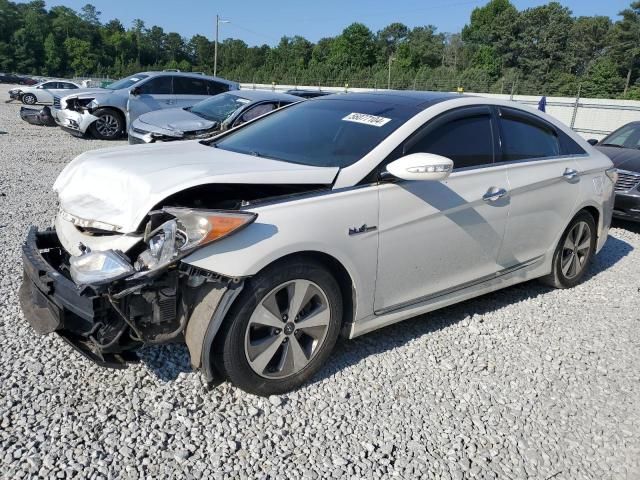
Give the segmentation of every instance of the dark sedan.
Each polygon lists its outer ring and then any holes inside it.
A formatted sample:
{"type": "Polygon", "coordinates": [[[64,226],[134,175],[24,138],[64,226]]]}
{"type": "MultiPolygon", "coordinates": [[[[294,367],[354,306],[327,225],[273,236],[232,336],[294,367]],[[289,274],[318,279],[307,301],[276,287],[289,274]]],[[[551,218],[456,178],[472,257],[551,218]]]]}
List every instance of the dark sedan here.
{"type": "Polygon", "coordinates": [[[611,159],[618,171],[618,180],[615,186],[616,195],[614,213],[615,217],[631,220],[640,221],[640,121],[629,123],[616,130],[599,142],[592,140],[588,141],[611,159]]]}

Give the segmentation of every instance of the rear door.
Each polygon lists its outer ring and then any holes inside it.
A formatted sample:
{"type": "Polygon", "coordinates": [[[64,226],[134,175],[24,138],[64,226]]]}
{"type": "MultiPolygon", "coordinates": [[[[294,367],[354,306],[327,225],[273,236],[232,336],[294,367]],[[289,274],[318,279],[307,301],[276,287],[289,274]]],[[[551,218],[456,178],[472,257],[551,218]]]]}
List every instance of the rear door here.
{"type": "Polygon", "coordinates": [[[509,210],[507,173],[505,166],[496,166],[494,160],[497,147],[496,125],[489,106],[459,108],[431,120],[403,146],[397,157],[419,152],[435,153],[453,159],[454,171],[446,181],[397,181],[380,185],[379,198],[379,250],[375,302],[375,313],[383,314],[408,306],[485,279],[504,268],[497,263],[509,210]]]}
{"type": "Polygon", "coordinates": [[[559,130],[534,114],[515,109],[500,107],[496,109],[500,127],[501,163],[508,166],[507,172],[511,189],[510,194],[511,208],[501,255],[501,262],[516,264],[525,263],[539,258],[555,245],[557,239],[567,224],[578,200],[580,192],[580,178],[577,157],[584,154],[583,150],[559,130]]]}
{"type": "Polygon", "coordinates": [[[127,108],[128,112],[128,121],[133,122],[138,116],[151,111],[175,107],[175,98],[173,94],[173,77],[170,75],[159,75],[151,78],[138,86],[134,87],[130,93],[127,108]]]}

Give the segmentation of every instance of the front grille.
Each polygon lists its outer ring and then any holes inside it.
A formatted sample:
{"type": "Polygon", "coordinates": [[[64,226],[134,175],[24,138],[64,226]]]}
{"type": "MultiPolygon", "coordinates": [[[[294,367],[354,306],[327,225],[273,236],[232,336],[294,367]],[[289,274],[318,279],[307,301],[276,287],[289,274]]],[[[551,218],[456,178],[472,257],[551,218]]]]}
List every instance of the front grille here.
{"type": "Polygon", "coordinates": [[[621,192],[625,192],[630,190],[636,187],[640,184],[640,173],[638,173],[623,171],[618,170],[618,179],[615,186],[615,190],[621,192]]]}
{"type": "Polygon", "coordinates": [[[61,97],[57,96],[54,95],[53,100],[53,104],[54,108],[59,109],[60,109],[61,103],[61,97]]]}

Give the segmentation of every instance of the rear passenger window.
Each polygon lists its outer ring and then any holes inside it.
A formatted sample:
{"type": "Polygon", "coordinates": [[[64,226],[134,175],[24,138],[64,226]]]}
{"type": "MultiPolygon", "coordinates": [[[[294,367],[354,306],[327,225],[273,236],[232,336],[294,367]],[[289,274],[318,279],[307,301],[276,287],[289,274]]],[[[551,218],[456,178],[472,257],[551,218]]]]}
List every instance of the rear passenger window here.
{"type": "Polygon", "coordinates": [[[178,95],[202,95],[204,96],[209,95],[207,81],[202,78],[196,78],[175,76],[174,79],[174,93],[178,95]]]}
{"type": "Polygon", "coordinates": [[[155,77],[145,83],[139,87],[139,94],[172,94],[172,78],[169,76],[161,76],[159,77],[155,77]]]}
{"type": "Polygon", "coordinates": [[[517,114],[513,115],[502,111],[500,119],[502,135],[502,161],[511,161],[560,156],[560,147],[558,138],[554,130],[542,123],[517,114]]]}
{"type": "Polygon", "coordinates": [[[489,114],[458,118],[437,127],[408,149],[404,154],[420,153],[420,152],[437,154],[453,160],[455,169],[484,165],[493,163],[494,159],[492,130],[491,125],[491,118],[489,114]]]}

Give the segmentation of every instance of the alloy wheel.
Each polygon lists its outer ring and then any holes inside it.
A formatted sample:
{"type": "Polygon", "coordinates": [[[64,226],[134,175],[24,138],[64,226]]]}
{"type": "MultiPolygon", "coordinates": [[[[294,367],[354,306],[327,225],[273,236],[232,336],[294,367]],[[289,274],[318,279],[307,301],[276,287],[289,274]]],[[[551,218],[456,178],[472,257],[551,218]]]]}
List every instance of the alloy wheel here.
{"type": "Polygon", "coordinates": [[[578,276],[584,269],[590,253],[592,236],[590,227],[584,220],[576,223],[567,236],[564,243],[561,255],[561,270],[563,275],[568,279],[572,279],[578,276]]]}
{"type": "Polygon", "coordinates": [[[296,374],[306,367],[321,348],[326,338],[331,319],[331,315],[327,296],[317,284],[308,280],[296,279],[280,285],[269,292],[259,303],[250,317],[245,334],[245,355],[252,370],[260,376],[272,379],[283,378],[296,374]]]}
{"type": "Polygon", "coordinates": [[[113,115],[108,113],[102,115],[97,119],[95,123],[95,127],[101,136],[106,137],[115,137],[119,132],[120,127],[120,123],[117,118],[113,115]]]}

